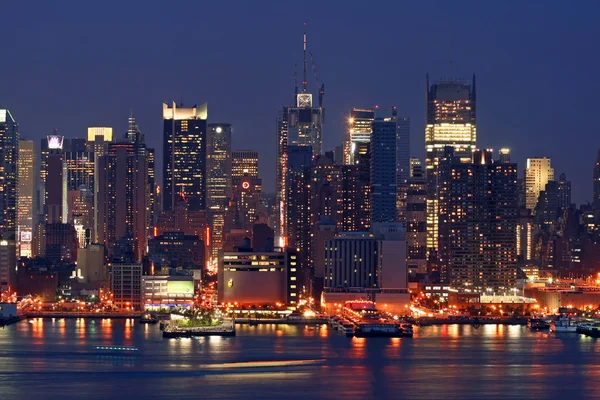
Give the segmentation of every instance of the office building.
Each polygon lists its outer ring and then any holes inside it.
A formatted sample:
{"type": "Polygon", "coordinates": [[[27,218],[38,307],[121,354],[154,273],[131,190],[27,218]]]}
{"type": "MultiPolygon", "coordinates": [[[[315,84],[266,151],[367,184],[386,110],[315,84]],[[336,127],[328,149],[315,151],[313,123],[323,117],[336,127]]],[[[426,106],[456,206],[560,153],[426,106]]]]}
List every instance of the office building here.
{"type": "Polygon", "coordinates": [[[113,295],[113,299],[114,305],[123,310],[141,310],[143,305],[142,296],[142,284],[143,264],[113,263],[110,271],[111,281],[111,291],[113,295]]]}
{"type": "Polygon", "coordinates": [[[426,83],[426,122],[425,133],[426,155],[426,176],[428,184],[427,217],[428,245],[428,251],[435,252],[438,248],[438,177],[437,179],[439,160],[444,154],[444,149],[448,146],[453,148],[455,156],[469,161],[476,144],[476,95],[475,74],[471,85],[467,82],[451,80],[441,80],[429,85],[429,78],[427,74],[426,83]]]}
{"type": "Polygon", "coordinates": [[[427,273],[427,203],[427,181],[420,165],[414,164],[412,168],[412,172],[411,176],[408,180],[406,217],[406,233],[408,270],[411,275],[427,273]]]}
{"type": "Polygon", "coordinates": [[[594,164],[593,177],[593,199],[592,203],[597,217],[600,216],[600,149],[598,149],[596,159],[594,164]]]}
{"type": "Polygon", "coordinates": [[[284,232],[284,240],[287,246],[298,251],[307,246],[302,242],[310,233],[310,187],[309,183],[313,152],[310,146],[289,145],[287,149],[286,154],[287,165],[286,174],[286,191],[284,199],[282,203],[285,218],[284,225],[286,229],[284,232]]]}
{"type": "Polygon", "coordinates": [[[449,283],[453,289],[483,293],[488,292],[507,294],[515,286],[517,274],[517,255],[516,244],[518,215],[517,190],[517,164],[493,162],[491,150],[475,150],[472,162],[453,156],[452,148],[448,146],[446,156],[440,160],[439,171],[439,239],[440,247],[439,251],[442,268],[442,281],[449,283]]]}
{"type": "Polygon", "coordinates": [[[288,218],[285,213],[286,183],[288,172],[287,150],[289,145],[310,146],[315,156],[322,153],[322,135],[325,113],[322,102],[324,94],[324,84],[320,87],[318,95],[318,107],[313,102],[313,95],[308,91],[307,84],[307,37],[305,33],[303,46],[304,52],[302,88],[300,92],[296,86],[293,105],[283,107],[279,113],[277,119],[276,198],[278,206],[279,223],[277,225],[277,233],[280,246],[286,246],[286,222],[288,218]]]}
{"type": "Polygon", "coordinates": [[[372,127],[372,123],[375,118],[375,108],[353,108],[350,113],[350,116],[348,120],[348,139],[347,144],[344,148],[344,164],[355,164],[354,155],[356,147],[359,143],[368,143],[371,141],[372,127]]]}
{"type": "Polygon", "coordinates": [[[164,233],[149,240],[149,257],[156,271],[162,267],[190,269],[202,269],[205,264],[205,246],[202,240],[196,235],[187,235],[183,232],[164,232],[164,233]]]}
{"type": "Polygon", "coordinates": [[[344,232],[330,240],[325,242],[325,274],[324,287],[331,289],[370,288],[373,289],[378,287],[377,275],[378,269],[379,253],[378,242],[371,233],[359,232],[344,232]]]}
{"type": "Polygon", "coordinates": [[[49,223],[45,224],[44,229],[37,231],[41,234],[35,239],[42,243],[43,252],[42,256],[53,262],[76,262],[78,253],[78,243],[76,230],[72,224],[56,222],[57,223],[49,223]]]}
{"type": "Polygon", "coordinates": [[[173,210],[178,196],[183,195],[188,199],[190,211],[206,210],[206,188],[207,110],[207,103],[189,108],[178,107],[174,101],[171,106],[163,103],[163,210],[168,211],[173,210]]]}
{"type": "Polygon", "coordinates": [[[256,219],[256,214],[260,204],[262,189],[262,183],[258,176],[258,152],[251,150],[236,150],[232,152],[232,177],[234,217],[233,218],[233,228],[251,230],[252,226],[256,219]]]}
{"type": "Polygon", "coordinates": [[[231,154],[231,169],[232,185],[235,186],[239,184],[242,178],[247,176],[253,178],[258,178],[259,164],[258,152],[253,150],[234,150],[231,154]]]}
{"type": "Polygon", "coordinates": [[[223,231],[225,223],[225,217],[228,201],[232,196],[232,161],[231,140],[232,128],[230,124],[209,124],[208,126],[207,161],[208,165],[207,184],[207,203],[211,227],[211,257],[216,262],[218,256],[218,252],[222,247],[223,235],[223,231]]]}
{"type": "Polygon", "coordinates": [[[9,110],[5,109],[0,109],[0,215],[0,238],[7,240],[16,241],[17,227],[17,205],[18,187],[17,183],[18,173],[17,168],[18,164],[19,146],[19,132],[18,125],[9,110]]]}
{"type": "Polygon", "coordinates": [[[524,208],[519,208],[519,216],[517,221],[516,240],[516,248],[518,260],[522,264],[532,260],[533,250],[533,237],[534,233],[533,222],[533,216],[531,210],[524,208]]]}
{"type": "Polygon", "coordinates": [[[355,199],[356,219],[357,227],[356,231],[363,232],[370,231],[371,223],[371,143],[359,143],[355,146],[353,159],[357,169],[357,196],[355,199]]]}
{"type": "Polygon", "coordinates": [[[223,303],[235,303],[239,306],[246,305],[271,305],[284,304],[295,308],[298,304],[298,295],[300,291],[297,273],[297,261],[295,252],[287,251],[277,248],[272,251],[259,251],[243,248],[237,251],[225,252],[220,260],[218,275],[218,302],[223,303]]]}
{"type": "Polygon", "coordinates": [[[35,142],[31,140],[19,140],[18,173],[18,185],[17,222],[18,232],[17,236],[18,242],[18,255],[21,257],[32,257],[32,242],[34,227],[37,223],[37,167],[37,154],[35,142]]]}
{"type": "Polygon", "coordinates": [[[159,216],[157,224],[155,227],[153,236],[159,236],[166,232],[182,232],[187,235],[197,236],[208,242],[210,241],[210,235],[206,237],[209,226],[207,216],[205,211],[190,211],[187,199],[183,196],[177,196],[175,207],[172,211],[162,211],[159,216]]]}
{"type": "Polygon", "coordinates": [[[138,154],[136,147],[131,143],[124,142],[110,144],[107,153],[98,159],[99,170],[100,174],[96,178],[98,182],[98,206],[95,231],[98,239],[94,242],[106,244],[110,260],[114,255],[114,249],[117,243],[122,240],[128,241],[133,252],[133,261],[141,261],[146,251],[147,237],[150,233],[147,225],[148,177],[148,164],[146,156],[138,154]]]}
{"type": "Polygon", "coordinates": [[[380,222],[395,222],[397,215],[397,176],[396,172],[397,132],[397,112],[395,106],[391,109],[378,109],[376,117],[372,124],[372,134],[370,150],[371,154],[370,166],[371,186],[370,198],[371,216],[371,223],[380,222]]]}
{"type": "Polygon", "coordinates": [[[526,208],[533,211],[535,214],[535,209],[540,192],[545,189],[547,183],[554,180],[554,171],[551,166],[551,162],[549,158],[543,157],[545,158],[528,158],[525,173],[525,196],[526,208]]]}

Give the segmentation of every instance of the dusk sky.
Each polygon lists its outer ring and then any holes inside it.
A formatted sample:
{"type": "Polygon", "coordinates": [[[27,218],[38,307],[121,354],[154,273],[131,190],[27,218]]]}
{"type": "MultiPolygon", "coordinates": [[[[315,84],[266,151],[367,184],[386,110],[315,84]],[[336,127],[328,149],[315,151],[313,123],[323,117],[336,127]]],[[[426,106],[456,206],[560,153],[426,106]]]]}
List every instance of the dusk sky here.
{"type": "MultiPolygon", "coordinates": [[[[455,77],[469,79],[474,72],[477,76],[478,147],[510,147],[522,173],[525,157],[550,156],[557,177],[563,171],[573,182],[573,200],[578,203],[591,200],[592,168],[599,143],[596,117],[600,108],[600,53],[598,49],[600,2],[530,1],[455,1],[451,2],[369,1],[107,1],[64,1],[16,1],[2,3],[2,50],[0,104],[13,112],[24,138],[39,139],[56,128],[67,137],[85,136],[87,126],[112,126],[120,136],[126,129],[128,112],[132,108],[149,145],[161,153],[162,138],[161,101],[183,101],[187,105],[209,102],[209,122],[228,122],[234,126],[233,149],[259,149],[261,174],[267,191],[274,191],[276,120],[278,109],[292,102],[294,63],[302,63],[302,35],[306,21],[310,49],[314,54],[317,70],[325,86],[324,149],[332,149],[346,137],[345,120],[352,106],[397,105],[400,114],[412,118],[411,155],[424,158],[425,73],[429,72],[432,78],[455,77]]],[[[309,88],[316,93],[314,77],[309,63],[309,88]]]]}

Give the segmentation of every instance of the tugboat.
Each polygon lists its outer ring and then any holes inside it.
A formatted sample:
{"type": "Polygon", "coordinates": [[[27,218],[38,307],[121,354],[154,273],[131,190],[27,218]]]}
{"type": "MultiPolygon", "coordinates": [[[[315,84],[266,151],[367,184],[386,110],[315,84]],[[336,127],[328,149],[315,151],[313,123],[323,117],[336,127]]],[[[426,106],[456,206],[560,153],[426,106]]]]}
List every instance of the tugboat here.
{"type": "Polygon", "coordinates": [[[158,322],[159,320],[156,314],[154,313],[146,312],[141,315],[141,316],[139,320],[140,323],[147,324],[154,324],[158,322]]]}
{"type": "Polygon", "coordinates": [[[550,328],[550,326],[548,322],[543,319],[539,318],[530,318],[528,321],[527,325],[529,329],[534,330],[545,330],[550,328]]]}

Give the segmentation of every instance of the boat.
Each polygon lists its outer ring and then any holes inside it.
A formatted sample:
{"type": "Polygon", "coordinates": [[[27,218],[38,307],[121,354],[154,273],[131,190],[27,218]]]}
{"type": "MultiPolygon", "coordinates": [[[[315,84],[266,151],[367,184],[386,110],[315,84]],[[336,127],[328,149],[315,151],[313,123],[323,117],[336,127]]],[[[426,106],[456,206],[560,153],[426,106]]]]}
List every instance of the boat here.
{"type": "Polygon", "coordinates": [[[158,322],[159,320],[156,314],[148,312],[146,312],[142,314],[139,320],[140,323],[142,323],[149,324],[147,323],[153,324],[158,322]]]}
{"type": "Polygon", "coordinates": [[[348,337],[352,337],[355,333],[355,329],[353,324],[347,321],[340,325],[340,333],[348,337]]]}
{"type": "Polygon", "coordinates": [[[550,327],[549,323],[545,320],[540,318],[530,318],[527,323],[528,328],[532,330],[545,330],[550,328],[550,327]]]}
{"type": "Polygon", "coordinates": [[[598,338],[600,337],[600,324],[596,323],[588,323],[586,324],[582,324],[577,327],[577,332],[591,337],[598,338]]]}
{"type": "Polygon", "coordinates": [[[413,335],[413,328],[412,324],[404,322],[400,324],[400,328],[402,336],[403,337],[412,337],[413,335]]]}
{"type": "Polygon", "coordinates": [[[571,318],[567,317],[560,317],[550,322],[550,331],[556,333],[576,333],[578,328],[571,318]]]}
{"type": "Polygon", "coordinates": [[[138,348],[133,347],[113,346],[95,346],[95,350],[109,351],[112,352],[116,351],[119,352],[125,352],[138,351],[138,348]]]}
{"type": "Polygon", "coordinates": [[[403,337],[403,332],[399,324],[391,323],[359,323],[355,330],[354,335],[358,337],[403,337]]]}

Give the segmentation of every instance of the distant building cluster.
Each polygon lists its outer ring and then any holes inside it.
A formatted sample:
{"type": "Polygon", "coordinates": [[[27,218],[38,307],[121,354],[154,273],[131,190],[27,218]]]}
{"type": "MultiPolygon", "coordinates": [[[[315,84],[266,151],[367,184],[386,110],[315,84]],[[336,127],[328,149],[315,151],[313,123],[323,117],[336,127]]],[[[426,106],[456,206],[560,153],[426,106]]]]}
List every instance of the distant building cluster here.
{"type": "Polygon", "coordinates": [[[361,297],[384,302],[392,309],[402,310],[410,301],[412,287],[439,288],[440,302],[451,293],[505,295],[515,291],[523,281],[545,275],[559,277],[585,277],[600,272],[600,150],[594,166],[593,202],[578,207],[571,202],[571,183],[564,174],[556,175],[549,157],[529,157],[523,169],[511,160],[510,149],[478,149],[476,80],[426,80],[425,160],[410,156],[411,119],[395,107],[358,105],[348,110],[346,139],[330,152],[322,147],[325,131],[324,86],[316,75],[317,98],[308,90],[305,36],[303,80],[290,102],[279,110],[276,121],[276,171],[275,194],[265,194],[259,171],[259,149],[232,149],[233,125],[209,121],[207,103],[190,107],[174,103],[162,105],[162,150],[149,149],[132,113],[121,135],[111,127],[90,127],[78,137],[65,137],[56,129],[38,143],[20,137],[18,123],[9,110],[0,109],[0,291],[35,296],[51,301],[79,298],[108,298],[118,308],[136,309],[189,306],[199,301],[201,282],[217,278],[216,298],[222,303],[249,306],[278,304],[294,308],[307,301],[328,304],[361,297]]]}

